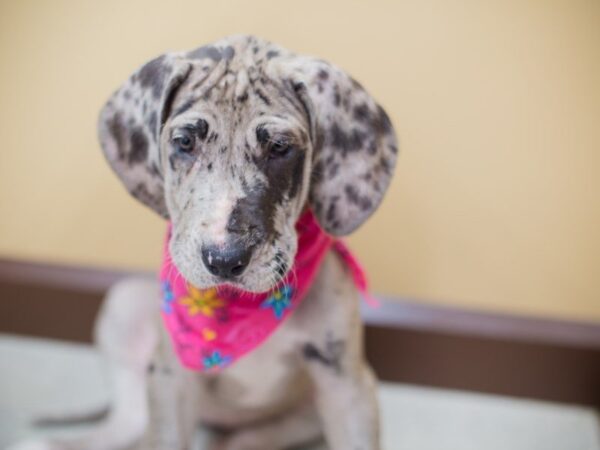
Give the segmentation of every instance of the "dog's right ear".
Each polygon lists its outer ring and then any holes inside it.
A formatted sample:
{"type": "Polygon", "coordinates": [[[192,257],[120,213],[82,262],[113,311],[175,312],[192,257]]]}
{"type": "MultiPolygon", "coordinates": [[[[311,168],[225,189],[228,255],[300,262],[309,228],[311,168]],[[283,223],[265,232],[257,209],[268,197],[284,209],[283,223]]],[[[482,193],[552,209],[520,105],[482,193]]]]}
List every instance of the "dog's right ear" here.
{"type": "Polygon", "coordinates": [[[136,71],[110,98],[101,111],[98,126],[99,138],[106,158],[129,192],[140,201],[151,208],[163,217],[168,219],[168,211],[165,204],[163,182],[163,172],[159,147],[161,128],[168,116],[171,103],[178,88],[190,73],[192,66],[181,54],[165,54],[149,62],[136,71]]]}

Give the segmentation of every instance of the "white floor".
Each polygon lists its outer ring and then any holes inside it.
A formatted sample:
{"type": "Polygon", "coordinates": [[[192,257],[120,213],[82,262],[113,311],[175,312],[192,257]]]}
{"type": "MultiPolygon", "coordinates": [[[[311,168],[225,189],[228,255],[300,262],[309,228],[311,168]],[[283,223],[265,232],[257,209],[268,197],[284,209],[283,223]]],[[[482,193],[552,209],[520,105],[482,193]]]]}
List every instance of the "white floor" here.
{"type": "MultiPolygon", "coordinates": [[[[403,385],[382,384],[380,394],[383,416],[384,450],[600,450],[600,430],[598,417],[592,409],[565,405],[403,385]]],[[[14,440],[41,433],[28,426],[28,419],[39,412],[69,409],[87,410],[102,406],[108,397],[102,364],[94,350],[87,346],[0,335],[0,450],[14,440]]],[[[56,434],[65,430],[55,430],[56,434]]]]}

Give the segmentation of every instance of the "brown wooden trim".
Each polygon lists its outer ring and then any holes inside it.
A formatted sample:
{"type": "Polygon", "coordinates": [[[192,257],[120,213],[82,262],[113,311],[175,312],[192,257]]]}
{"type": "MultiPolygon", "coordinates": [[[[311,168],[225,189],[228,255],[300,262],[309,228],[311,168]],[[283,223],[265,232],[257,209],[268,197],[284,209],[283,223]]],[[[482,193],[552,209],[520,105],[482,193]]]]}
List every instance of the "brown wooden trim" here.
{"type": "MultiPolygon", "coordinates": [[[[381,379],[385,380],[549,400],[600,406],[600,325],[486,313],[427,305],[416,302],[383,300],[381,309],[364,308],[363,314],[366,324],[366,355],[381,379]]],[[[93,321],[105,290],[117,280],[132,273],[122,271],[0,260],[0,332],[15,333],[69,340],[90,341],[93,321]]]]}
{"type": "Polygon", "coordinates": [[[103,297],[109,287],[123,277],[142,273],[84,267],[0,259],[0,332],[21,334],[67,340],[91,342],[93,322],[103,297]]]}
{"type": "Polygon", "coordinates": [[[0,258],[0,283],[6,282],[64,289],[76,291],[93,293],[104,292],[118,280],[126,276],[138,274],[149,275],[147,272],[119,270],[93,267],[84,267],[54,263],[43,263],[0,258]]]}
{"type": "Polygon", "coordinates": [[[422,331],[441,332],[492,339],[517,341],[600,349],[600,323],[572,321],[484,312],[428,304],[416,301],[380,298],[382,305],[378,308],[373,308],[363,305],[363,316],[368,323],[384,326],[422,331]]]}

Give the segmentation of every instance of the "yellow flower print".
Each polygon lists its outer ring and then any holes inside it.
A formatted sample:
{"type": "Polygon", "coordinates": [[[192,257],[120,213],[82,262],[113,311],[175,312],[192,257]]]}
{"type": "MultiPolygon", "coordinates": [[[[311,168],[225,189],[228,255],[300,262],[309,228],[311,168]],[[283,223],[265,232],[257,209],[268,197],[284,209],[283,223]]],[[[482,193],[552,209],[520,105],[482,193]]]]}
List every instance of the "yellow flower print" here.
{"type": "Polygon", "coordinates": [[[202,335],[205,341],[211,341],[213,340],[217,337],[217,333],[213,330],[209,328],[206,328],[202,329],[202,335]]]}
{"type": "Polygon", "coordinates": [[[226,303],[217,296],[217,292],[216,288],[213,288],[205,290],[201,290],[194,287],[195,286],[188,285],[188,296],[181,298],[180,303],[188,308],[188,315],[196,315],[200,313],[208,317],[213,317],[215,309],[223,307],[226,303]]]}

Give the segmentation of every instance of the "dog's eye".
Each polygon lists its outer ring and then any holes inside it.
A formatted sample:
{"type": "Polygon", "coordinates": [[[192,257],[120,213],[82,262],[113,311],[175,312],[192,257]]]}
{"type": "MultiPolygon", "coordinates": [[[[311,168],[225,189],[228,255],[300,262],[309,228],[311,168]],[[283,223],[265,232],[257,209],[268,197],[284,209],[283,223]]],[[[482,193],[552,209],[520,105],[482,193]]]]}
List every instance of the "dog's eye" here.
{"type": "Polygon", "coordinates": [[[190,132],[186,130],[174,136],[172,140],[174,145],[177,151],[184,153],[190,153],[194,148],[194,136],[190,132]]]}
{"type": "Polygon", "coordinates": [[[280,158],[286,156],[290,152],[292,147],[289,143],[282,140],[278,141],[277,140],[270,143],[269,148],[269,159],[280,158]]]}

